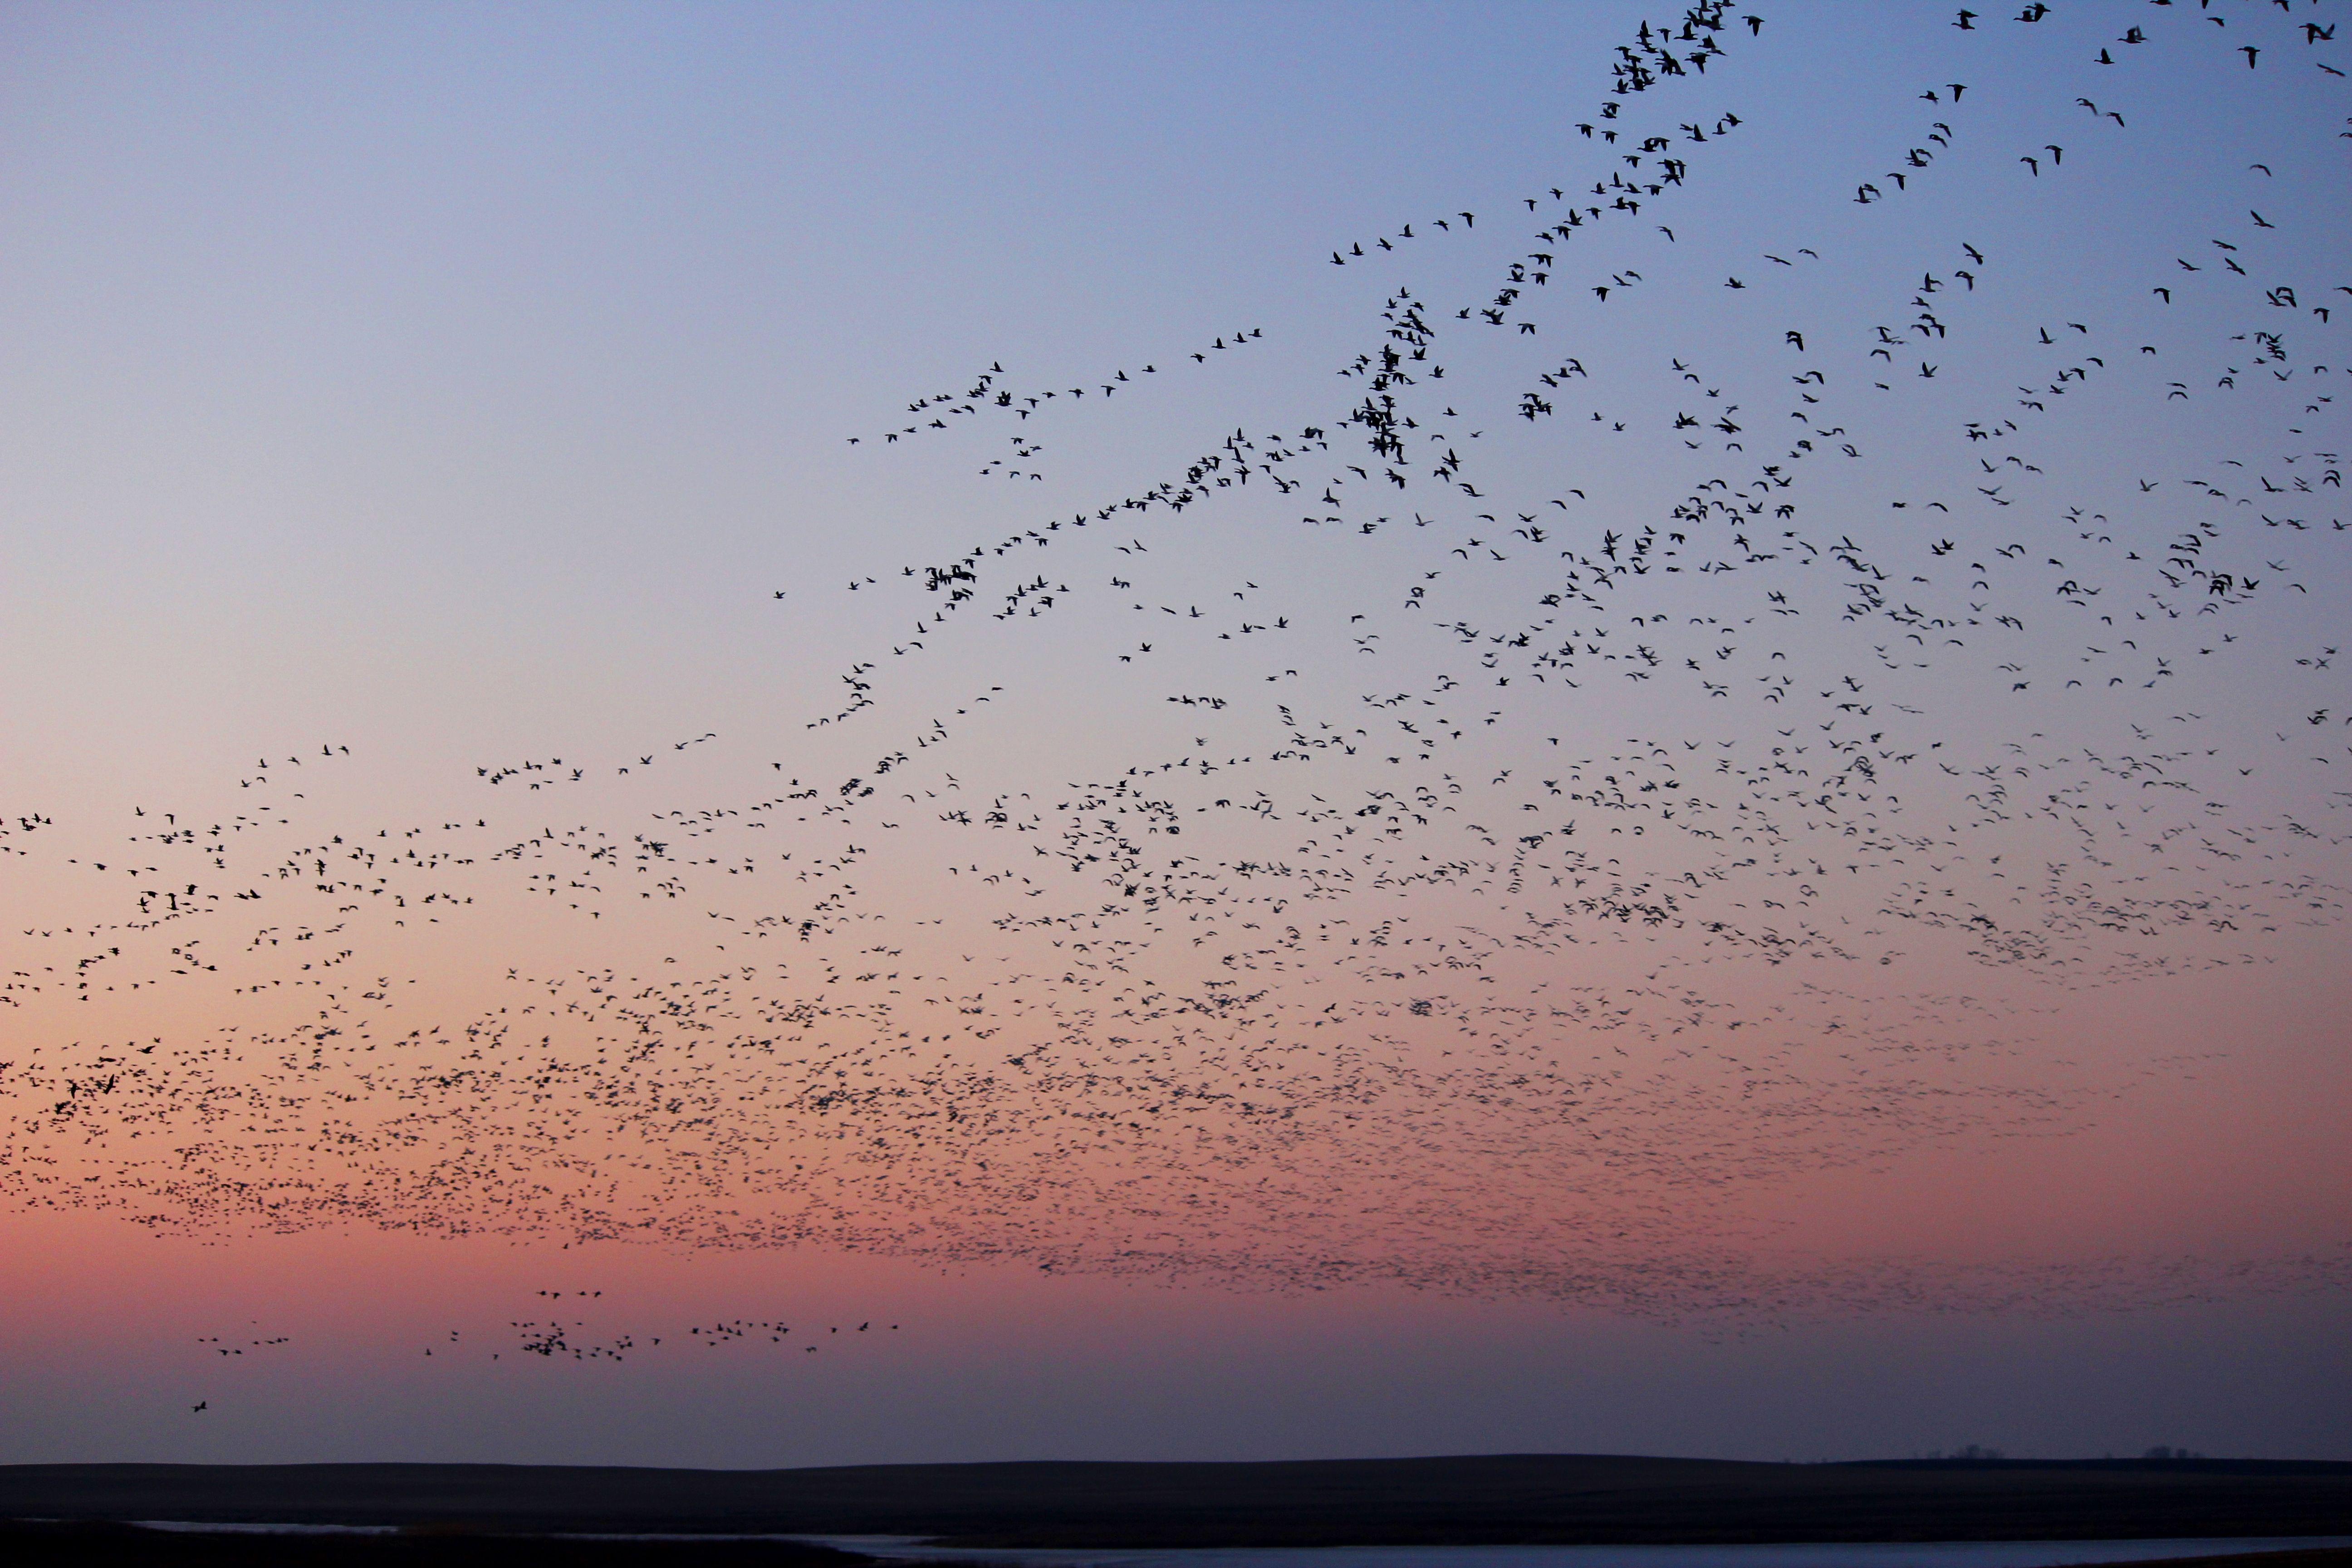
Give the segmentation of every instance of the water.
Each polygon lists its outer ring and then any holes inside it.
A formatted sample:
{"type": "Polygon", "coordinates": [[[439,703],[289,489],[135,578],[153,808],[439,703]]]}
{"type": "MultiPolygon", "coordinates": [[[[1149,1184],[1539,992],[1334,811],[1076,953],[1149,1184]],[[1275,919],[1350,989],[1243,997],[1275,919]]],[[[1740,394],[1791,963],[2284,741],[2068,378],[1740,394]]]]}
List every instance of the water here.
{"type": "MultiPolygon", "coordinates": [[[[2142,1540],[1702,1545],[1517,1545],[1034,1549],[963,1548],[929,1545],[918,1537],[887,1536],[566,1533],[565,1539],[660,1541],[789,1540],[827,1545],[908,1564],[988,1564],[1009,1568],[2053,1568],[2352,1545],[2352,1536],[2142,1540]]],[[[179,1532],[311,1535],[395,1533],[397,1526],[163,1521],[129,1521],[142,1528],[179,1532]]]]}
{"type": "Polygon", "coordinates": [[[1376,1546],[1157,1549],[989,1549],[930,1546],[908,1537],[806,1536],[798,1539],[910,1563],[991,1563],[1029,1568],[2043,1568],[2351,1545],[2352,1537],[1722,1545],[1537,1545],[1376,1546]]]}

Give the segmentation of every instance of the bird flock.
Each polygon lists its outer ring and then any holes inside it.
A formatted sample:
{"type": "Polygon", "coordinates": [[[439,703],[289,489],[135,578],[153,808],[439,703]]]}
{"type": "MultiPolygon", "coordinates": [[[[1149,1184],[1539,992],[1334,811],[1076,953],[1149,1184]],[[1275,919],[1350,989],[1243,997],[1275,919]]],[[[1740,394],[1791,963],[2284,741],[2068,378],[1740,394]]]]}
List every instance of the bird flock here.
{"type": "MultiPolygon", "coordinates": [[[[2267,0],[2101,10],[2095,46],[2059,7],[1956,13],[1895,141],[1772,153],[1795,195],[1766,212],[1717,169],[1773,146],[1774,16],[1704,0],[1573,62],[1540,189],[1471,197],[1290,260],[1359,313],[1360,342],[1291,417],[1240,414],[1186,437],[1191,455],[928,560],[877,556],[855,580],[747,588],[779,607],[855,592],[868,639],[829,672],[781,674],[772,709],[615,752],[467,760],[425,809],[395,820],[367,802],[364,736],[313,737],[257,760],[209,801],[147,802],[130,823],[85,821],[68,800],[10,802],[0,865],[66,892],[14,918],[0,992],[0,1201],[221,1237],[331,1228],[731,1249],[812,1248],[1256,1289],[1390,1285],[1710,1323],[1882,1309],[2073,1312],[2352,1285],[2352,1252],[1961,1264],[1781,1255],[1769,1194],[1816,1172],[1886,1170],[1917,1151],[2077,1132],[2150,1081],[2191,1081],[2240,1041],[2155,1058],[2075,1047],[2046,1021],[2097,994],[2262,968],[2343,930],[2352,716],[2339,651],[2351,579],[2337,399],[2352,267],[2310,271],[2341,217],[2279,195],[2290,169],[2342,193],[2352,109],[2321,11],[2267,0]],[[2146,230],[2084,227],[2105,186],[2162,167],[2254,88],[2295,132],[2146,230]],[[2214,92],[2184,104],[2151,75],[2157,58],[2214,92]],[[2051,264],[2097,229],[2086,288],[2051,264]]],[[[1045,441],[1101,467],[1177,381],[1211,401],[1286,348],[1272,321],[1100,374],[981,373],[841,443],[850,466],[939,462],[1046,496],[1045,441]]],[[[776,1314],[595,1338],[551,1303],[488,1353],[614,1360],[667,1340],[816,1352],[776,1314]]]]}

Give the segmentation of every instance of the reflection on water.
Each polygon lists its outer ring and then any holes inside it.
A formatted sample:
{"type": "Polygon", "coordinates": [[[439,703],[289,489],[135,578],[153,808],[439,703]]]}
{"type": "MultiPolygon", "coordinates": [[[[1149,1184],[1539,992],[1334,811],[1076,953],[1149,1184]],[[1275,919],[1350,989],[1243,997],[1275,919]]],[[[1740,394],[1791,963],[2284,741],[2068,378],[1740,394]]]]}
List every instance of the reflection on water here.
{"type": "MultiPolygon", "coordinates": [[[[564,1532],[560,1539],[658,1541],[787,1540],[836,1547],[897,1563],[984,1564],[1011,1568],[2055,1568],[2352,1545],[2352,1536],[2141,1540],[1699,1545],[1476,1545],[1124,1549],[996,1549],[935,1546],[911,1536],[564,1532]]],[[[129,1521],[142,1528],[183,1532],[295,1534],[383,1534],[397,1532],[399,1526],[158,1521],[129,1521]]]]}
{"type": "Polygon", "coordinates": [[[1022,1568],[2060,1568],[2063,1565],[2135,1562],[2352,1544],[2352,1537],[1714,1545],[1520,1545],[1007,1550],[927,1546],[908,1537],[811,1536],[801,1539],[902,1562],[1010,1564],[1022,1568]]]}

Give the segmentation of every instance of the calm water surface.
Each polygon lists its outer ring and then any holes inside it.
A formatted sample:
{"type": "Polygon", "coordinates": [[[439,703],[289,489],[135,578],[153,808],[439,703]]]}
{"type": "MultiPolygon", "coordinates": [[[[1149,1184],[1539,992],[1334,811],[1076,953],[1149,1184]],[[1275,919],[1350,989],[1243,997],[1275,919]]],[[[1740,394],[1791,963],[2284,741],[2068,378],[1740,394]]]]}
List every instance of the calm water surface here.
{"type": "Polygon", "coordinates": [[[1433,1547],[1377,1546],[1297,1548],[992,1550],[926,1546],[908,1537],[824,1537],[800,1538],[908,1563],[1014,1564],[1022,1568],[2045,1568],[2352,1544],[2352,1537],[1895,1543],[1846,1543],[1703,1546],[1506,1545],[1433,1547]]]}
{"type": "MultiPolygon", "coordinates": [[[[1012,1568],[2049,1568],[2351,1545],[2352,1536],[2144,1540],[1655,1546],[1579,1545],[1364,1546],[1299,1548],[1086,1549],[992,1549],[933,1546],[906,1536],[585,1534],[567,1538],[617,1540],[790,1540],[833,1546],[904,1563],[995,1564],[1012,1568]]],[[[143,1528],[188,1532],[300,1534],[392,1534],[399,1527],[136,1521],[143,1528]]]]}

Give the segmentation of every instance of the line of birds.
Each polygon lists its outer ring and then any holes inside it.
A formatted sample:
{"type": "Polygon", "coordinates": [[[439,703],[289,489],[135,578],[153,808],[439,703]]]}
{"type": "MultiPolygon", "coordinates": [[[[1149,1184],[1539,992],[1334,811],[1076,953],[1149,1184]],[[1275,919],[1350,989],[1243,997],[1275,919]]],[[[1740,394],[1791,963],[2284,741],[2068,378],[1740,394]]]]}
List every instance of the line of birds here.
{"type": "MultiPolygon", "coordinates": [[[[944,392],[917,397],[907,405],[907,413],[919,416],[917,422],[882,434],[882,444],[887,445],[933,430],[949,431],[948,416],[980,416],[992,409],[1009,412],[1024,422],[1044,410],[1044,405],[1062,398],[1079,403],[1089,394],[1087,385],[1019,392],[999,384],[1005,372],[1000,360],[972,379],[972,384],[961,393],[944,392]]],[[[1263,328],[1250,328],[1215,336],[1207,348],[1191,351],[1178,358],[1189,357],[1195,364],[1206,364],[1211,353],[1243,348],[1264,337],[1263,328]]],[[[1093,383],[1102,401],[1113,397],[1119,390],[1139,384],[1122,368],[1093,383]]],[[[1154,362],[1139,367],[1137,377],[1161,374],[1154,362]]],[[[869,440],[868,437],[849,437],[845,441],[852,447],[869,440]]]]}

